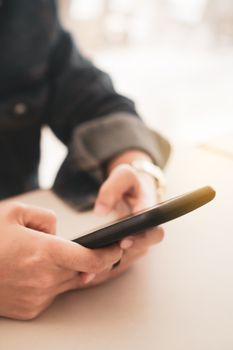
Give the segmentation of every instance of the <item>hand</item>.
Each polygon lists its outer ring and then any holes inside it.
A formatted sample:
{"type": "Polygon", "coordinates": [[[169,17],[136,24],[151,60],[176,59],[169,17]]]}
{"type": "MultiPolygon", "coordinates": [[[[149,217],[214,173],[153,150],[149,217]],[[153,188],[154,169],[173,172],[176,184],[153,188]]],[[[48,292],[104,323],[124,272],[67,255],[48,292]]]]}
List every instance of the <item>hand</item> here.
{"type": "Polygon", "coordinates": [[[90,250],[70,241],[59,238],[54,235],[56,230],[56,220],[55,216],[52,212],[38,208],[21,204],[3,203],[0,206],[0,236],[1,240],[0,249],[0,316],[23,320],[33,319],[49,306],[57,295],[72,289],[81,288],[89,283],[97,274],[111,270],[112,265],[122,258],[122,249],[117,245],[104,249],[90,250]]]}
{"type": "Polygon", "coordinates": [[[129,268],[140,258],[147,254],[148,250],[151,246],[156,244],[160,242],[163,238],[164,233],[163,232],[163,228],[159,227],[155,229],[148,231],[133,237],[128,237],[121,241],[121,246],[124,250],[119,266],[115,269],[109,270],[104,271],[96,276],[88,285],[84,285],[80,288],[88,288],[110,280],[116,277],[124,272],[129,268]]]}
{"type": "MultiPolygon", "coordinates": [[[[117,213],[118,217],[123,217],[131,213],[135,213],[143,209],[147,208],[156,204],[156,185],[154,180],[151,176],[134,170],[131,166],[127,164],[138,157],[140,158],[144,157],[147,159],[149,157],[140,152],[130,151],[120,156],[111,163],[109,169],[110,175],[101,187],[97,197],[94,210],[97,215],[105,215],[114,209],[117,213]]],[[[98,277],[100,281],[113,277],[117,274],[127,269],[133,262],[146,253],[149,247],[153,244],[159,243],[163,239],[164,233],[162,227],[157,227],[141,234],[124,239],[131,243],[131,248],[124,252],[121,264],[116,270],[98,277]]],[[[98,283],[98,279],[96,279],[91,283],[98,283]]]]}

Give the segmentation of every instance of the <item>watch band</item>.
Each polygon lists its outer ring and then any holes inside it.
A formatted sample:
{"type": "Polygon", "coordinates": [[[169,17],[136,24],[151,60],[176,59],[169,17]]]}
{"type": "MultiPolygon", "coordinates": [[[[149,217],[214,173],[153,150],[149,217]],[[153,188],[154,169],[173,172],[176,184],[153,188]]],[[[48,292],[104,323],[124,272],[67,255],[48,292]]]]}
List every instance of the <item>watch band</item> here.
{"type": "Polygon", "coordinates": [[[153,177],[155,180],[157,188],[157,192],[158,202],[162,202],[165,192],[166,185],[166,181],[163,173],[160,167],[154,164],[148,160],[142,159],[137,159],[133,161],[130,164],[136,171],[143,172],[153,177]]]}

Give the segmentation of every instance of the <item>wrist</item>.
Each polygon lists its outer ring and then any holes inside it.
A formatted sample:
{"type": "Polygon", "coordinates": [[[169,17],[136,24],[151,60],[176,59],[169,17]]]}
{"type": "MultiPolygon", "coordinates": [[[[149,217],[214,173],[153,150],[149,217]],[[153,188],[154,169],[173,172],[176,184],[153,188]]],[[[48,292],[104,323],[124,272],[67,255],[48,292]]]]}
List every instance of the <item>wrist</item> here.
{"type": "Polygon", "coordinates": [[[135,160],[146,160],[149,162],[153,163],[152,158],[148,155],[142,151],[136,150],[128,150],[130,151],[126,151],[115,157],[107,164],[106,172],[107,170],[107,175],[109,175],[113,169],[117,166],[121,164],[127,164],[131,165],[135,160]]]}
{"type": "Polygon", "coordinates": [[[164,198],[166,182],[165,183],[165,178],[161,169],[156,165],[153,162],[149,155],[141,151],[133,150],[123,153],[112,160],[108,165],[107,170],[108,176],[114,168],[122,164],[128,164],[139,174],[141,178],[146,178],[147,181],[153,181],[156,187],[157,195],[157,199],[160,203],[164,198]]]}
{"type": "Polygon", "coordinates": [[[160,203],[163,199],[165,194],[166,182],[165,177],[161,168],[153,163],[146,160],[140,159],[136,159],[130,164],[134,170],[135,170],[144,175],[150,176],[151,179],[153,179],[156,185],[157,191],[157,199],[160,203]]]}

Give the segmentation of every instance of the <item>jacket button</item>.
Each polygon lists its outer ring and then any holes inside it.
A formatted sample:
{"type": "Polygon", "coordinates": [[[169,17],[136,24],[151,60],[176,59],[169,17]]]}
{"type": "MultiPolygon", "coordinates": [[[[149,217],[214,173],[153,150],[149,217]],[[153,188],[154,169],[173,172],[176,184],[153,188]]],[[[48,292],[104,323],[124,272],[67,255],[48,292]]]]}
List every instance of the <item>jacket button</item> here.
{"type": "Polygon", "coordinates": [[[17,115],[23,115],[27,112],[27,108],[26,104],[25,104],[21,102],[16,104],[15,103],[14,109],[14,113],[17,115]]]}

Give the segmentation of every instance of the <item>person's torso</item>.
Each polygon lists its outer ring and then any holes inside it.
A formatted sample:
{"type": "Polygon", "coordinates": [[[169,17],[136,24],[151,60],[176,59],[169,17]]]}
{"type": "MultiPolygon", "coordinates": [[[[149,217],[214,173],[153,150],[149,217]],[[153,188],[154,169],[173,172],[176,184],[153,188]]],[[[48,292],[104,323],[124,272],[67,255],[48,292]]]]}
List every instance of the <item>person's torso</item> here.
{"type": "Polygon", "coordinates": [[[54,0],[22,0],[18,1],[12,0],[2,0],[0,8],[0,96],[12,92],[28,87],[36,82],[39,84],[46,74],[49,53],[54,42],[54,36],[56,32],[56,10],[54,0]]]}
{"type": "Polygon", "coordinates": [[[57,20],[55,0],[2,0],[0,8],[0,161],[1,165],[0,178],[0,198],[19,193],[37,187],[37,173],[39,160],[40,134],[40,129],[43,122],[43,117],[46,112],[46,104],[49,94],[48,72],[49,56],[54,44],[58,24],[57,20]]]}

